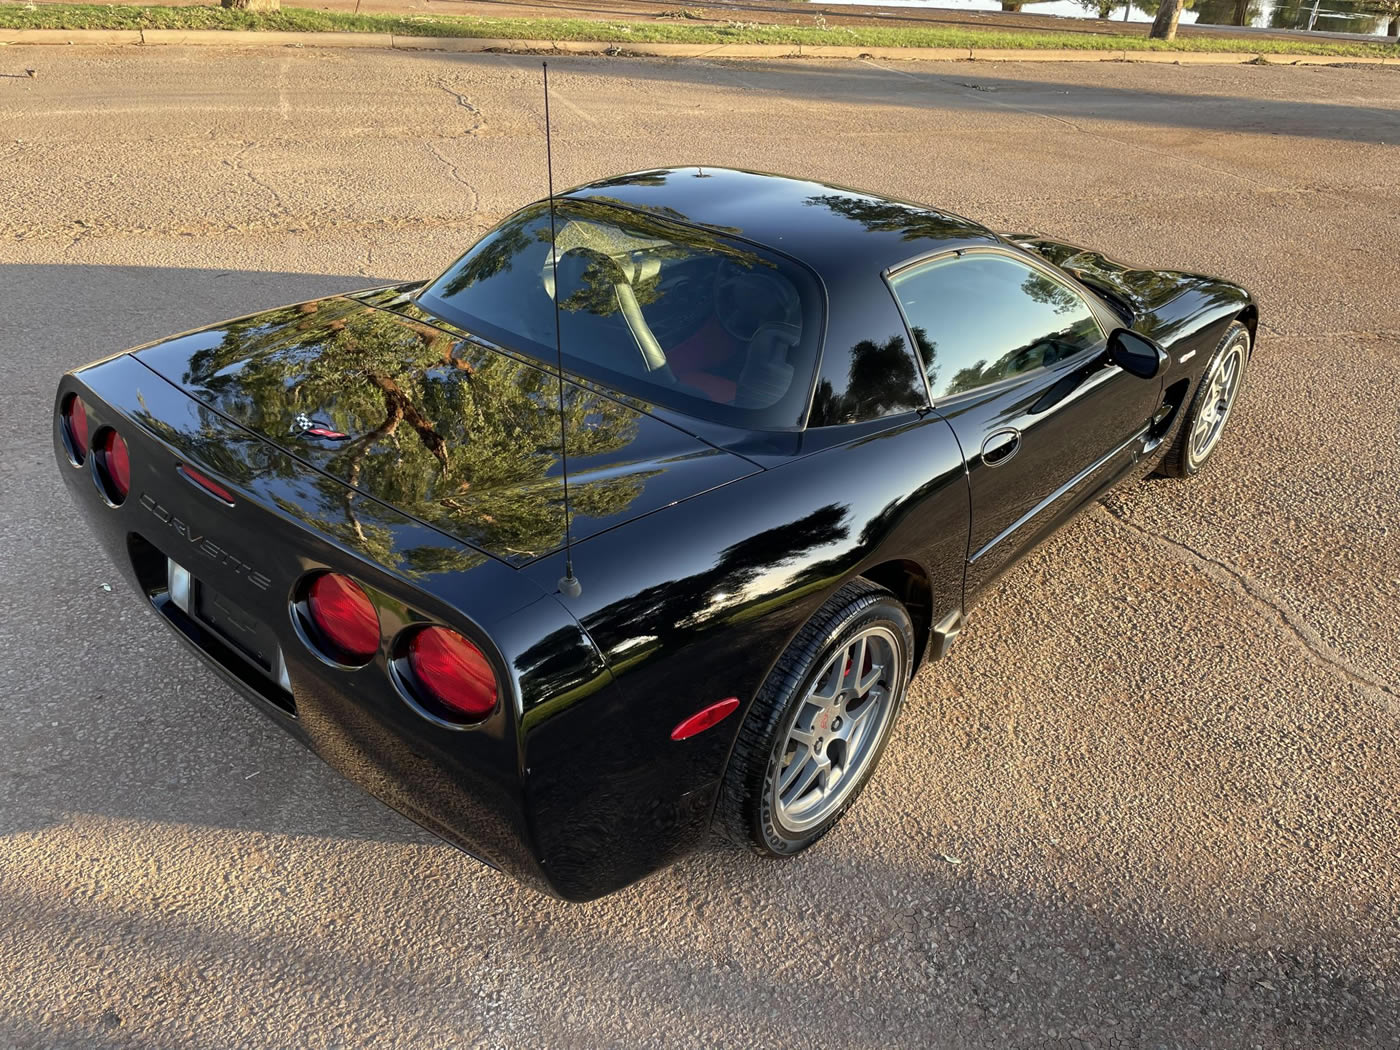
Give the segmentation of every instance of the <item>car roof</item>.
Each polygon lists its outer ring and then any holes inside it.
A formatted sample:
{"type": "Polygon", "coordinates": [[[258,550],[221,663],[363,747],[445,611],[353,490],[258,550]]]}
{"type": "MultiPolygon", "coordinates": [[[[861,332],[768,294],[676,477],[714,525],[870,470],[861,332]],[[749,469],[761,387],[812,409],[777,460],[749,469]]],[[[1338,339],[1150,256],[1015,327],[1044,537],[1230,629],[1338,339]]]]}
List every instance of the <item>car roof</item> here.
{"type": "Polygon", "coordinates": [[[566,191],[560,196],[610,203],[740,237],[788,255],[810,266],[830,284],[859,272],[876,273],[932,251],[1004,243],[994,233],[973,221],[919,204],[819,182],[745,170],[704,167],[679,167],[648,170],[604,179],[566,191]]]}

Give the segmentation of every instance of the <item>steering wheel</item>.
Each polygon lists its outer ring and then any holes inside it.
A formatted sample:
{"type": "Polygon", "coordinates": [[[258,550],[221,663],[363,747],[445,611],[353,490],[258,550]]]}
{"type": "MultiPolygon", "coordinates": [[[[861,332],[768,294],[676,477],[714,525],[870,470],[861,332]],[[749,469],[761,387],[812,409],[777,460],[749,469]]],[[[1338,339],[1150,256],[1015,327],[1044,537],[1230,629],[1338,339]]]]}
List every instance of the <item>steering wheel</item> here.
{"type": "Polygon", "coordinates": [[[779,276],[741,265],[725,259],[717,266],[714,288],[714,312],[720,324],[729,335],[743,343],[749,342],[765,324],[779,323],[794,324],[800,321],[800,302],[791,283],[779,276]]]}
{"type": "Polygon", "coordinates": [[[680,343],[700,330],[713,313],[712,295],[713,287],[712,274],[707,270],[699,275],[685,268],[678,267],[659,280],[655,287],[654,302],[665,302],[665,307],[651,323],[652,330],[669,345],[680,343]]]}

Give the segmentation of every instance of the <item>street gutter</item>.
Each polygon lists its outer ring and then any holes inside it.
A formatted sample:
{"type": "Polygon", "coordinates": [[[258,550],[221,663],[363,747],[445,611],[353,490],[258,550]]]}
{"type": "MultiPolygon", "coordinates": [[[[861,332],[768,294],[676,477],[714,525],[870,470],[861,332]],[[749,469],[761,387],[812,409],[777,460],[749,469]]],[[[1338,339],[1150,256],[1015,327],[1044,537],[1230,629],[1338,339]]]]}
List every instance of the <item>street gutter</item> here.
{"type": "Polygon", "coordinates": [[[656,43],[469,37],[410,36],[389,33],[139,29],[127,30],[0,29],[0,46],[45,45],[97,45],[370,48],[468,53],[493,52],[538,52],[672,58],[813,58],[945,61],[1040,62],[1135,62],[1192,65],[1245,64],[1255,62],[1283,65],[1330,65],[1345,64],[1400,65],[1400,57],[1363,57],[1217,52],[1113,50],[943,48],[724,43],[656,43]]]}

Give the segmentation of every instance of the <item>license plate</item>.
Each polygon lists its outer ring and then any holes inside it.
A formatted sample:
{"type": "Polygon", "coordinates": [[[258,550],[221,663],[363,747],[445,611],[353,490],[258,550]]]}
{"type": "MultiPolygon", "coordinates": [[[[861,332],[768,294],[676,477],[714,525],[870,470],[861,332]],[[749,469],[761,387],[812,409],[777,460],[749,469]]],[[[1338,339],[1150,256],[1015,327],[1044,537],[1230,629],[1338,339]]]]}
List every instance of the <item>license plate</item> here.
{"type": "Polygon", "coordinates": [[[275,635],[268,626],[227,597],[193,576],[173,559],[168,559],[168,592],[172,604],[227,643],[234,652],[254,665],[290,692],[291,686],[283,656],[275,635]]]}
{"type": "Polygon", "coordinates": [[[267,673],[272,673],[278,662],[278,645],[275,637],[266,625],[202,581],[193,580],[193,611],[196,618],[214,630],[267,673]]]}

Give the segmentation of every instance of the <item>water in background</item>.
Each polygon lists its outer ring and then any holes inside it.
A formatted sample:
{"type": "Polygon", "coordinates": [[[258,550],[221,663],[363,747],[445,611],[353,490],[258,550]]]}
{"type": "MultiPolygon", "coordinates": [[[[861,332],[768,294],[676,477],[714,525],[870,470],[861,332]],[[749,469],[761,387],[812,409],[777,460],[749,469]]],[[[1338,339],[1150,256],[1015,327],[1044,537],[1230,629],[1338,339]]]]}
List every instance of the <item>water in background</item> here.
{"type": "MultiPolygon", "coordinates": [[[[1240,0],[1247,3],[1244,24],[1253,27],[1383,35],[1387,32],[1389,18],[1366,8],[1365,0],[1319,0],[1315,22],[1313,18],[1314,4],[1308,0],[1240,0]]],[[[1096,0],[1028,0],[1021,7],[1021,12],[1075,18],[1106,18],[1124,20],[1123,4],[1101,3],[1096,0]]],[[[1180,22],[1227,26],[1240,24],[1237,0],[1187,0],[1180,22]]],[[[1001,0],[822,0],[834,4],[877,4],[881,6],[924,7],[974,11],[1002,11],[1001,0]]],[[[1136,0],[1128,9],[1127,20],[1133,22],[1151,22],[1157,9],[1156,0],[1136,0]]]]}

